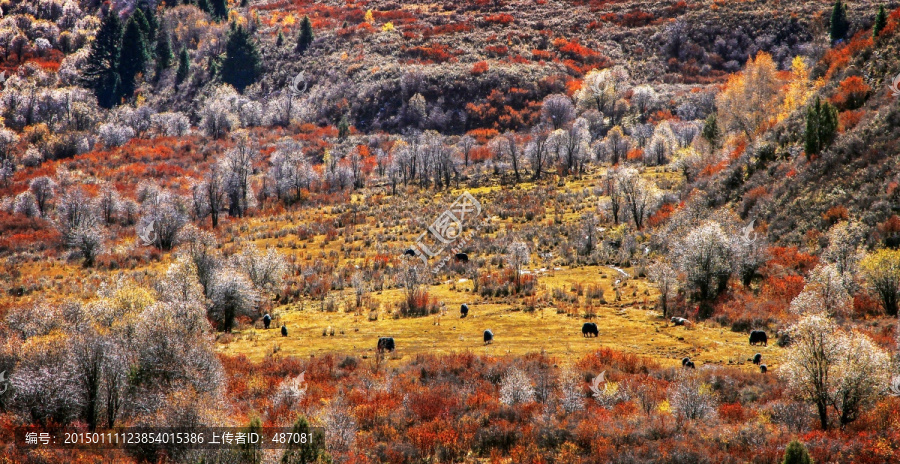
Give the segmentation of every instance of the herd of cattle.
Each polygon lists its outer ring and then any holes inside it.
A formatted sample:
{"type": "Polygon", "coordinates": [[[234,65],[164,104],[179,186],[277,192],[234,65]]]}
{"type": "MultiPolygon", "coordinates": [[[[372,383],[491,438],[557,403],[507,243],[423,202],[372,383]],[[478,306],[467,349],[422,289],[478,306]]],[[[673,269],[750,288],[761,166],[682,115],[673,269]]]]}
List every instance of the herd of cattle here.
{"type": "MultiPolygon", "coordinates": [[[[379,337],[376,348],[378,353],[391,352],[395,351],[396,345],[393,337],[379,337]]],[[[765,331],[758,330],[754,330],[750,332],[749,340],[749,344],[753,346],[758,345],[767,346],[768,341],[768,337],[765,331]]],[[[582,325],[582,336],[589,338],[599,336],[599,330],[597,324],[592,322],[587,322],[582,325]]],[[[761,373],[767,373],[767,366],[762,363],[762,353],[756,353],[753,358],[749,359],[753,364],[758,365],[761,373]]],[[[672,317],[670,320],[674,326],[688,326],[692,323],[684,318],[678,317],[672,317]]],[[[483,331],[483,339],[484,345],[492,344],[494,339],[494,333],[489,329],[483,331]]],[[[696,364],[688,357],[682,358],[682,367],[694,369],[696,364]]],[[[460,318],[466,318],[469,313],[469,306],[463,303],[460,308],[460,318]]],[[[271,322],[271,315],[265,314],[263,321],[265,329],[269,329],[271,322]]],[[[281,333],[284,338],[288,335],[287,326],[283,324],[281,328],[281,333]]]]}

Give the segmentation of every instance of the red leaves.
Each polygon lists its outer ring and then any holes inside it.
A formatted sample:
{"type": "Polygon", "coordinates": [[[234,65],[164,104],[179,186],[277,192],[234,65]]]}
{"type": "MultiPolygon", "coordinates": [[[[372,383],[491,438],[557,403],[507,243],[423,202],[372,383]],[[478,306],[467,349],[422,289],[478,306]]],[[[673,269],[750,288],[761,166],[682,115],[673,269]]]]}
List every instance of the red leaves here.
{"type": "Polygon", "coordinates": [[[495,24],[506,25],[511,23],[514,21],[514,17],[509,14],[501,13],[499,14],[485,16],[484,19],[487,23],[491,24],[495,24]]]}
{"type": "Polygon", "coordinates": [[[858,108],[863,105],[872,88],[863,81],[861,77],[857,76],[850,76],[841,82],[835,95],[831,97],[830,101],[841,110],[852,110],[858,108]]]}

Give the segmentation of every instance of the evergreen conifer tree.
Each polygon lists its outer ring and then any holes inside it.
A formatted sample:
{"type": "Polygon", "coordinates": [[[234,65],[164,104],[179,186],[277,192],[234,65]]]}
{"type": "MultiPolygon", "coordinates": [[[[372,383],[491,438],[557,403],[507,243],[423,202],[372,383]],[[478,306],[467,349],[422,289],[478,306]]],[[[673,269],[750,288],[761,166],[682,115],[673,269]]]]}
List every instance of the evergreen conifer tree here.
{"type": "Polygon", "coordinates": [[[174,57],[169,37],[167,33],[163,32],[158,35],[155,50],[157,76],[162,71],[169,68],[172,64],[174,57]]]}
{"type": "Polygon", "coordinates": [[[136,86],[136,79],[139,74],[145,72],[149,58],[149,53],[145,35],[140,25],[143,16],[138,9],[133,16],[129,19],[122,38],[121,51],[121,55],[119,65],[119,72],[121,79],[122,94],[127,97],[131,95],[134,91],[136,86]]]}
{"type": "Polygon", "coordinates": [[[302,54],[307,50],[314,40],[314,36],[310,20],[309,20],[308,16],[305,16],[301,21],[300,28],[300,32],[297,40],[296,51],[302,54]]]}
{"type": "Polygon", "coordinates": [[[119,73],[120,47],[122,35],[122,26],[117,13],[110,10],[103,19],[90,50],[83,73],[83,80],[86,86],[93,90],[101,107],[106,108],[111,108],[119,102],[121,94],[121,79],[119,73]]]}
{"type": "Polygon", "coordinates": [[[226,45],[225,59],[222,64],[222,80],[240,91],[255,82],[260,72],[260,54],[250,33],[244,27],[233,24],[226,45]]]}
{"type": "Polygon", "coordinates": [[[178,67],[176,73],[176,83],[181,83],[189,76],[190,72],[190,67],[191,63],[189,54],[186,48],[183,47],[179,53],[178,62],[178,67]]]}
{"type": "Polygon", "coordinates": [[[807,111],[805,139],[805,151],[808,156],[820,153],[823,150],[832,142],[836,133],[838,126],[838,122],[837,109],[828,101],[823,102],[817,97],[814,105],[811,105],[807,111]]]}
{"type": "Polygon", "coordinates": [[[782,464],[813,464],[814,462],[804,445],[798,441],[795,440],[790,442],[786,448],[782,464]]]}
{"type": "Polygon", "coordinates": [[[846,5],[843,4],[842,0],[838,0],[834,3],[830,23],[830,37],[833,43],[834,42],[845,39],[849,30],[849,23],[847,17],[846,5]]]}
{"type": "Polygon", "coordinates": [[[886,27],[887,23],[887,17],[884,5],[881,5],[876,16],[875,21],[873,27],[873,38],[877,38],[881,31],[886,27]]]}

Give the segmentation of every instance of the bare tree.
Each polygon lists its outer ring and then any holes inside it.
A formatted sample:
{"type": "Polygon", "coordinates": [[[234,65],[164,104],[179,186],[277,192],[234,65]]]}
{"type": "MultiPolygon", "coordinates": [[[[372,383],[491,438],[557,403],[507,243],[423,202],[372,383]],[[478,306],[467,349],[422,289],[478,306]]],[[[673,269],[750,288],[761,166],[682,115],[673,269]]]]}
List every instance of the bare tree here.
{"type": "Polygon", "coordinates": [[[33,195],[39,209],[41,216],[45,216],[47,211],[48,202],[54,197],[58,186],[54,180],[46,176],[41,176],[33,179],[29,182],[29,188],[33,195]]]}
{"type": "Polygon", "coordinates": [[[517,293],[521,289],[521,272],[522,268],[530,263],[530,250],[526,243],[516,240],[511,243],[507,248],[506,261],[514,273],[517,293]]]}
{"type": "Polygon", "coordinates": [[[551,94],[544,99],[542,105],[542,116],[545,122],[551,125],[554,130],[558,130],[570,122],[575,116],[575,109],[571,99],[565,95],[561,94],[551,94]]]}
{"type": "Polygon", "coordinates": [[[656,206],[659,198],[658,190],[655,184],[651,181],[646,180],[642,178],[637,170],[633,168],[625,168],[617,172],[617,184],[626,208],[629,212],[636,228],[642,229],[646,218],[656,206]]]}
{"type": "Polygon", "coordinates": [[[652,282],[656,284],[660,293],[659,300],[660,307],[662,311],[663,318],[668,317],[669,300],[674,296],[678,286],[678,274],[665,260],[656,260],[649,268],[648,276],[652,282]]]}

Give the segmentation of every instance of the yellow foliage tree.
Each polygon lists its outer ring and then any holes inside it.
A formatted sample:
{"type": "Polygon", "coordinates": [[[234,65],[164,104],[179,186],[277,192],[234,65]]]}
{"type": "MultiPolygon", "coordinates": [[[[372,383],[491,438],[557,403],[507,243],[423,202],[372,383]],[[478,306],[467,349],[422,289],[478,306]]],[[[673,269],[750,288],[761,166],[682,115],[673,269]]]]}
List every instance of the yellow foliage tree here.
{"type": "Polygon", "coordinates": [[[781,101],[779,93],[780,82],[777,77],[777,70],[771,55],[760,51],[755,58],[748,60],[744,71],[729,78],[724,91],[718,95],[716,99],[719,112],[719,118],[727,131],[739,133],[745,135],[748,140],[752,140],[763,125],[773,119],[778,113],[779,105],[781,101]]]}
{"type": "Polygon", "coordinates": [[[881,249],[865,257],[860,264],[866,278],[868,286],[879,295],[885,312],[891,315],[897,315],[900,304],[900,250],[881,249]]]}
{"type": "Polygon", "coordinates": [[[802,57],[798,56],[792,60],[791,76],[785,94],[781,110],[776,120],[780,121],[784,119],[794,111],[805,106],[807,101],[816,89],[820,88],[823,84],[823,80],[810,81],[810,72],[806,63],[802,57]]]}
{"type": "Polygon", "coordinates": [[[374,17],[373,12],[370,8],[366,13],[364,19],[365,22],[370,24],[374,23],[374,17]]]}

